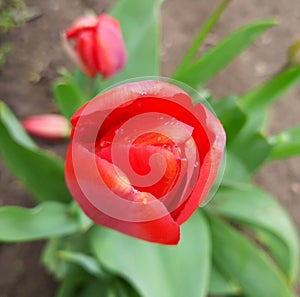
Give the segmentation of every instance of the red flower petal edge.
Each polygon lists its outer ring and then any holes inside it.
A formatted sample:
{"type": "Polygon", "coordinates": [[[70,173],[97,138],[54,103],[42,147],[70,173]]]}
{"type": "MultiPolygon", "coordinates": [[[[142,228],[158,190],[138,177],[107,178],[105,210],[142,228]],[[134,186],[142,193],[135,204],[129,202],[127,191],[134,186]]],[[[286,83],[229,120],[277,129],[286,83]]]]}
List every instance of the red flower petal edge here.
{"type": "Polygon", "coordinates": [[[99,95],[80,109],[72,118],[72,140],[68,149],[65,172],[68,188],[85,213],[96,223],[140,239],[163,244],[177,244],[180,237],[180,227],[204,201],[216,179],[223,155],[226,139],[224,130],[218,119],[203,105],[199,103],[194,106],[189,95],[175,85],[159,81],[149,80],[119,86],[99,95]]]}

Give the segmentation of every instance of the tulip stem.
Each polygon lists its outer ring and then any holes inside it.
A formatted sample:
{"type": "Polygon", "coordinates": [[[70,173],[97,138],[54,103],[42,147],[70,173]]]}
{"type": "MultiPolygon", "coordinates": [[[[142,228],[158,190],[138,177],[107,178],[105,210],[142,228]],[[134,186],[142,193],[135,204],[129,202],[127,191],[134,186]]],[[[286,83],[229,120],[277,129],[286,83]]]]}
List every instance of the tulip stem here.
{"type": "MultiPolygon", "coordinates": [[[[93,98],[96,92],[95,91],[95,87],[97,86],[96,82],[96,78],[89,78],[88,82],[86,87],[85,96],[86,101],[88,101],[93,98]]],[[[98,88],[97,89],[98,91],[98,88]]]]}

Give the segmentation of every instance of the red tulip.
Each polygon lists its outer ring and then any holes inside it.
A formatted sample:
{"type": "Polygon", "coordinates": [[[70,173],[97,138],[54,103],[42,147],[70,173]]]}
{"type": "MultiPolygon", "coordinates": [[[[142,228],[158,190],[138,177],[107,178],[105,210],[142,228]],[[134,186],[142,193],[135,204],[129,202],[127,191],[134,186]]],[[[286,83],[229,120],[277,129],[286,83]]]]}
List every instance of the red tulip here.
{"type": "Polygon", "coordinates": [[[96,97],[80,109],[72,118],[72,141],[68,149],[65,173],[68,188],[83,210],[95,223],[115,229],[128,235],[149,241],[166,244],[176,244],[180,237],[180,225],[186,221],[206,198],[217,176],[225,145],[225,133],[218,119],[205,107],[199,103],[194,107],[190,96],[176,86],[161,81],[144,81],[120,86],[96,97]]]}
{"type": "Polygon", "coordinates": [[[43,115],[38,115],[30,117],[22,121],[23,128],[30,134],[46,139],[51,140],[58,140],[66,138],[68,135],[70,130],[69,128],[69,124],[66,118],[60,115],[56,114],[41,114],[43,115]]]}
{"type": "Polygon", "coordinates": [[[119,72],[125,65],[127,57],[124,43],[120,27],[118,21],[106,14],[102,14],[97,17],[95,16],[83,16],[76,20],[66,31],[63,36],[64,45],[71,58],[78,67],[85,73],[92,78],[98,73],[102,74],[103,78],[107,79],[119,72]],[[73,41],[73,48],[68,42],[73,41]]]}

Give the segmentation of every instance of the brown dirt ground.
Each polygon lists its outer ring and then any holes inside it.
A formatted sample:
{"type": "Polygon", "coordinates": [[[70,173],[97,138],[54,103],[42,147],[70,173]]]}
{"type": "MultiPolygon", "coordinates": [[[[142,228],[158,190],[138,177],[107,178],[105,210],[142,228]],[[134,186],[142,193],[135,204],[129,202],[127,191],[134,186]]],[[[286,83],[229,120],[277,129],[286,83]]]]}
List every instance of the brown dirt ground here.
{"type": "MultiPolygon", "coordinates": [[[[26,0],[28,7],[35,8],[40,13],[40,17],[11,32],[0,41],[7,41],[12,43],[14,50],[7,60],[6,66],[0,74],[0,99],[7,103],[20,119],[35,114],[55,111],[51,91],[51,84],[58,76],[58,70],[63,66],[71,66],[61,48],[59,41],[59,34],[72,20],[86,9],[93,8],[98,12],[108,8],[112,1],[76,0],[50,0],[46,1],[26,0]]],[[[209,38],[206,47],[216,43],[219,39],[240,26],[254,20],[275,17],[280,21],[279,25],[269,31],[214,79],[207,86],[218,98],[230,93],[240,94],[263,81],[282,67],[286,61],[286,48],[299,36],[300,10],[300,0],[255,0],[249,1],[235,0],[209,38]]],[[[56,284],[39,263],[39,253],[43,243],[10,244],[0,244],[0,297],[54,296],[56,284]]],[[[162,73],[166,76],[170,75],[199,27],[218,1],[190,0],[166,0],[163,7],[162,18],[163,31],[162,42],[162,73]]],[[[259,172],[256,179],[257,183],[277,197],[287,208],[300,230],[300,157],[285,161],[279,161],[268,165],[259,172]]],[[[281,101],[277,102],[272,110],[271,132],[278,132],[299,123],[300,105],[299,86],[287,94],[281,101]]],[[[0,164],[0,205],[12,205],[33,206],[34,202],[31,197],[11,175],[1,162],[0,164]]],[[[60,154],[64,155],[66,145],[57,145],[53,148],[60,154]]],[[[45,149],[53,149],[52,145],[42,144],[45,149]]]]}

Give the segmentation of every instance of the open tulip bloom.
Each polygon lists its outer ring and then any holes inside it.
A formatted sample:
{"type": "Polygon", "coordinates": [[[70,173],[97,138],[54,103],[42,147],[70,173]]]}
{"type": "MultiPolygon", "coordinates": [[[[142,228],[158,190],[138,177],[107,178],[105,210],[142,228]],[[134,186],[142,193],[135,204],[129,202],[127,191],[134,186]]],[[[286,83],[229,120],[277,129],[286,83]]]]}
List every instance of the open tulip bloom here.
{"type": "Polygon", "coordinates": [[[293,290],[299,279],[299,236],[290,216],[272,196],[253,184],[254,174],[267,162],[300,155],[300,124],[272,135],[267,131],[266,126],[270,104],[300,81],[299,41],[289,49],[289,63],[266,81],[241,95],[217,98],[205,88],[206,82],[216,75],[265,31],[277,22],[273,20],[256,21],[228,35],[213,46],[202,49],[204,42],[231,0],[222,0],[200,30],[170,79],[160,77],[159,18],[161,0],[121,0],[116,2],[107,14],[80,16],[63,33],[63,45],[78,68],[73,72],[61,70],[61,79],[54,84],[53,93],[60,114],[47,113],[28,117],[20,123],[6,105],[0,101],[0,155],[12,172],[24,184],[39,204],[33,208],[0,206],[0,242],[14,242],[49,239],[42,254],[42,261],[48,269],[61,283],[56,296],[73,297],[96,296],[191,297],[224,296],[295,297],[293,290]],[[69,141],[66,161],[39,147],[26,133],[45,139],[69,141]],[[225,144],[227,161],[225,166],[224,158],[225,144]],[[210,99],[205,100],[198,92],[210,99]]]}
{"type": "Polygon", "coordinates": [[[138,238],[153,242],[168,244],[177,244],[180,237],[180,225],[186,221],[206,198],[217,176],[225,145],[225,134],[221,123],[205,106],[199,103],[195,107],[189,95],[178,87],[169,83],[151,80],[122,85],[99,95],[80,109],[71,120],[73,126],[72,141],[68,150],[65,174],[69,190],[87,215],[97,224],[106,226],[138,238]]]}

